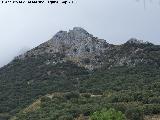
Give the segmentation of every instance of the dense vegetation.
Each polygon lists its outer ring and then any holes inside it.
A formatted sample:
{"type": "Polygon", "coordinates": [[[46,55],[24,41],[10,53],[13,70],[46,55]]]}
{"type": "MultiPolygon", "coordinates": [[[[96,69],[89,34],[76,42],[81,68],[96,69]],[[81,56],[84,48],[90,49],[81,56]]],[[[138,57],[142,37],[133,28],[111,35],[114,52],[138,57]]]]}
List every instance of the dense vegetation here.
{"type": "MultiPolygon", "coordinates": [[[[22,110],[19,114],[18,112],[16,119],[14,120],[74,120],[72,119],[79,120],[88,120],[89,118],[92,120],[100,120],[101,117],[109,117],[108,115],[111,117],[117,117],[110,120],[118,120],[118,118],[121,120],[125,120],[125,118],[129,119],[130,120],[142,120],[144,119],[144,115],[151,114],[155,114],[160,112],[160,105],[156,104],[157,103],[147,104],[143,104],[142,102],[138,101],[132,101],[126,102],[126,98],[121,98],[120,102],[115,101],[114,97],[115,98],[121,97],[121,93],[105,93],[107,94],[101,96],[99,95],[84,94],[80,94],[76,92],[70,92],[66,93],[56,93],[41,98],[31,105],[33,107],[27,107],[29,108],[22,110]],[[104,116],[101,114],[107,114],[107,115],[108,116],[104,116]],[[97,116],[100,119],[96,119],[97,116]],[[115,110],[112,109],[114,108],[115,110]]],[[[104,120],[109,120],[107,119],[101,119],[104,120]]]]}
{"type": "Polygon", "coordinates": [[[41,95],[44,95],[51,92],[55,91],[59,91],[63,92],[75,90],[76,88],[75,84],[76,84],[75,78],[79,77],[80,78],[84,78],[82,77],[89,73],[83,68],[81,68],[74,64],[70,62],[61,63],[53,64],[47,64],[47,60],[52,58],[55,61],[61,61],[62,55],[57,54],[55,58],[53,58],[53,56],[44,54],[46,55],[45,56],[41,56],[33,57],[23,60],[18,60],[16,59],[6,66],[0,69],[0,75],[0,113],[4,113],[6,114],[0,114],[1,115],[3,119],[3,116],[7,117],[6,113],[10,113],[9,114],[8,117],[14,114],[22,108],[26,106],[41,95]]]}
{"type": "MultiPolygon", "coordinates": [[[[45,97],[41,98],[41,102],[38,108],[34,110],[28,110],[28,112],[24,111],[21,111],[17,116],[16,120],[53,120],[67,120],[80,119],[80,118],[84,120],[89,118],[92,120],[96,120],[95,118],[99,112],[94,112],[97,111],[104,111],[101,109],[103,109],[107,110],[108,108],[107,114],[110,114],[110,118],[111,117],[113,113],[114,115],[113,117],[117,116],[117,118],[122,118],[119,120],[124,120],[125,118],[125,116],[120,112],[115,111],[112,109],[109,108],[114,108],[121,111],[126,114],[126,116],[132,120],[141,120],[143,119],[142,112],[138,103],[130,102],[132,103],[113,103],[109,102],[109,99],[111,98],[104,96],[92,96],[80,95],[73,93],[67,93],[63,95],[60,95],[60,93],[57,95],[56,95],[51,99],[47,97],[45,97]]],[[[101,115],[98,115],[98,116],[100,120],[101,115]]],[[[104,112],[103,112],[104,114],[106,113],[104,112]]],[[[108,119],[103,119],[106,120],[108,119]]]]}
{"type": "MultiPolygon", "coordinates": [[[[50,100],[49,98],[44,99],[43,97],[41,106],[39,110],[32,112],[23,113],[21,112],[17,115],[21,118],[16,118],[19,120],[32,120],[36,120],[40,119],[45,120],[44,118],[49,119],[64,119],[63,116],[67,120],[79,117],[79,115],[88,116],[92,114],[93,112],[108,108],[115,108],[115,109],[123,112],[126,116],[132,120],[143,120],[144,115],[159,114],[160,112],[160,84],[160,69],[154,67],[142,66],[138,66],[141,68],[135,67],[136,68],[119,67],[113,68],[109,70],[104,71],[95,71],[94,75],[88,74],[88,76],[83,79],[80,79],[79,82],[75,81],[75,88],[68,88],[67,89],[68,85],[62,87],[69,91],[74,91],[70,89],[75,89],[79,93],[87,93],[82,95],[70,93],[64,95],[64,97],[56,97],[50,100]],[[90,93],[98,96],[91,97],[90,93]]],[[[50,93],[47,90],[46,93],[50,93]]]]}
{"type": "MultiPolygon", "coordinates": [[[[134,62],[138,59],[142,58],[143,62],[137,64],[133,64],[120,66],[113,66],[108,68],[107,59],[106,60],[106,65],[100,69],[92,71],[89,71],[82,67],[79,67],[75,64],[70,61],[63,61],[64,55],[56,53],[53,57],[53,54],[45,54],[34,56],[28,57],[24,59],[15,59],[9,64],[0,69],[0,119],[7,119],[17,114],[17,120],[48,120],[52,119],[63,120],[71,120],[74,118],[80,119],[80,117],[86,119],[95,112],[104,109],[108,109],[113,108],[117,111],[121,111],[126,117],[132,120],[143,120],[144,115],[156,114],[160,114],[160,47],[151,44],[147,45],[139,45],[129,44],[127,43],[121,46],[119,51],[112,49],[113,53],[112,51],[107,57],[120,57],[123,55],[129,56],[132,52],[134,48],[134,50],[138,48],[144,51],[137,53],[130,57],[134,62]],[[22,110],[38,99],[41,99],[39,108],[34,111],[25,112],[22,110]],[[51,94],[56,92],[66,94],[51,98],[47,97],[41,97],[47,94],[51,94]],[[71,92],[76,90],[76,93],[71,92]],[[94,94],[97,97],[93,97],[94,94]]],[[[102,57],[104,60],[106,59],[102,57]]]]}
{"type": "Polygon", "coordinates": [[[125,120],[126,118],[125,117],[122,113],[122,112],[114,110],[116,109],[111,109],[107,110],[103,109],[104,110],[98,111],[93,113],[93,115],[91,115],[90,120],[125,120]]]}

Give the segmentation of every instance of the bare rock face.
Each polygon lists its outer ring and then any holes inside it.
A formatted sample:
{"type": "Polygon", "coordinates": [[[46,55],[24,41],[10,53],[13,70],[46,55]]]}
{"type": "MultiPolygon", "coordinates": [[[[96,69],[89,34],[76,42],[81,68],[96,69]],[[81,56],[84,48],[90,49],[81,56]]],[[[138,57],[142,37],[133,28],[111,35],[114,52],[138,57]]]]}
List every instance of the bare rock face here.
{"type": "Polygon", "coordinates": [[[23,59],[27,56],[34,56],[47,53],[51,53],[52,54],[57,53],[64,54],[65,56],[64,60],[69,60],[74,62],[81,66],[85,67],[92,70],[92,69],[100,67],[104,63],[98,59],[105,50],[109,49],[110,45],[104,40],[103,39],[99,39],[90,34],[85,30],[82,28],[78,27],[74,27],[73,30],[65,31],[60,31],[53,36],[53,38],[30,51],[18,57],[19,59],[23,59]]]}

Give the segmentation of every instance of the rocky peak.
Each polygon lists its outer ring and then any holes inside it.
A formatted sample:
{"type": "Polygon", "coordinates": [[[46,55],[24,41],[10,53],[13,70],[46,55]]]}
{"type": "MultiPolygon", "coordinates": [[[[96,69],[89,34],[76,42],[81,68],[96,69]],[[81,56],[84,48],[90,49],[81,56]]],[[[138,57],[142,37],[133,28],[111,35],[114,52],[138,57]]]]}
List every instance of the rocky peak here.
{"type": "Polygon", "coordinates": [[[66,41],[68,41],[70,45],[72,41],[72,44],[74,42],[75,44],[76,41],[81,42],[79,41],[84,41],[86,39],[90,37],[93,37],[93,35],[89,34],[87,31],[82,28],[78,27],[74,27],[73,29],[68,31],[69,32],[65,31],[60,31],[54,35],[52,39],[50,39],[54,42],[55,41],[62,41],[66,43],[68,42],[66,41]]]}
{"type": "Polygon", "coordinates": [[[105,40],[99,39],[98,38],[93,36],[93,35],[88,33],[87,31],[82,28],[78,27],[74,27],[72,30],[66,31],[61,31],[56,34],[55,35],[48,43],[52,44],[52,48],[57,49],[56,51],[63,52],[72,56],[73,55],[77,55],[77,56],[95,52],[95,54],[105,50],[108,44],[105,40]],[[63,51],[60,50],[64,49],[63,50],[63,51]]]}
{"type": "Polygon", "coordinates": [[[89,34],[87,31],[80,27],[74,27],[72,31],[71,29],[69,32],[70,35],[74,35],[77,39],[84,39],[88,37],[93,37],[93,35],[89,34]]]}
{"type": "Polygon", "coordinates": [[[144,43],[143,40],[139,40],[135,38],[132,38],[128,40],[127,43],[134,44],[140,44],[144,43]]]}
{"type": "Polygon", "coordinates": [[[80,27],[74,27],[73,30],[69,30],[72,31],[75,33],[82,34],[89,34],[86,30],[80,27]]]}
{"type": "Polygon", "coordinates": [[[91,70],[93,69],[100,68],[105,65],[106,68],[110,68],[113,66],[124,66],[122,65],[134,66],[138,64],[145,63],[155,63],[149,58],[146,59],[146,53],[148,54],[148,52],[144,52],[146,51],[145,47],[148,47],[153,44],[140,40],[133,38],[128,41],[124,44],[120,45],[112,45],[107,43],[106,40],[100,39],[97,37],[95,37],[82,28],[78,27],[74,27],[72,30],[66,31],[60,31],[55,34],[50,40],[27,52],[24,54],[17,57],[17,59],[24,59],[30,57],[32,57],[39,58],[35,56],[44,56],[48,55],[52,57],[43,63],[47,65],[52,64],[57,64],[57,61],[61,63],[62,62],[71,61],[75,63],[80,66],[84,67],[91,70]],[[59,59],[56,55],[60,55],[64,57],[59,59]],[[57,60],[56,62],[54,59],[55,57],[57,60]]]}
{"type": "Polygon", "coordinates": [[[133,38],[129,39],[126,43],[131,44],[153,44],[148,42],[149,41],[144,42],[143,40],[139,40],[135,38],[133,38]]]}
{"type": "Polygon", "coordinates": [[[60,53],[65,55],[65,59],[68,60],[69,60],[79,64],[77,65],[83,66],[87,68],[92,69],[100,66],[102,63],[103,62],[97,63],[99,57],[107,48],[108,50],[110,45],[103,39],[98,39],[98,38],[93,36],[93,35],[88,33],[87,31],[82,28],[78,27],[74,27],[72,30],[66,31],[60,31],[55,34],[50,40],[44,43],[21,56],[18,58],[25,58],[25,56],[34,56],[47,53],[51,54],[60,53]]]}
{"type": "Polygon", "coordinates": [[[66,32],[68,31],[60,31],[58,32],[54,35],[52,39],[55,40],[62,40],[66,39],[68,33],[66,32]]]}

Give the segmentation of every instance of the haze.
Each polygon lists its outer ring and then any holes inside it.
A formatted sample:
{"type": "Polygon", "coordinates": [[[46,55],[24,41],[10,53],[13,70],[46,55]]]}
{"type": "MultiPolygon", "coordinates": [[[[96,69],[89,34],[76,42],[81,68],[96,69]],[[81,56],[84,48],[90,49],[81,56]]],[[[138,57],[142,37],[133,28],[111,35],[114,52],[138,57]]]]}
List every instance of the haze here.
{"type": "Polygon", "coordinates": [[[145,41],[149,41],[155,44],[160,44],[160,7],[159,0],[146,0],[145,7],[143,1],[144,0],[93,0],[75,0],[75,4],[63,5],[49,5],[45,4],[39,5],[26,5],[0,4],[0,66],[4,65],[11,61],[14,57],[50,39],[54,34],[60,30],[67,30],[71,29],[75,26],[79,26],[82,27],[95,36],[107,40],[107,42],[115,44],[120,44],[126,42],[130,38],[134,37],[145,41]]]}

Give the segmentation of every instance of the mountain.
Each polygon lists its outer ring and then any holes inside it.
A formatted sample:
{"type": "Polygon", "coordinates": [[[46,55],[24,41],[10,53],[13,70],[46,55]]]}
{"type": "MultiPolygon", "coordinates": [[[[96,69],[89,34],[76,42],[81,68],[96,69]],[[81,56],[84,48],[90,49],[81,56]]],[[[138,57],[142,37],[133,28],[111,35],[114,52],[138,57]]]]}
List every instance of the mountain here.
{"type": "MultiPolygon", "coordinates": [[[[109,68],[109,66],[113,66],[117,65],[117,66],[126,64],[130,65],[134,65],[138,63],[145,63],[154,62],[155,64],[159,64],[158,61],[155,61],[154,58],[145,58],[145,54],[150,54],[147,49],[151,48],[155,49],[154,51],[159,48],[159,46],[155,46],[151,43],[147,42],[143,42],[142,40],[138,40],[133,38],[126,42],[125,44],[121,45],[112,45],[106,42],[106,40],[100,39],[90,34],[85,30],[84,29],[79,27],[76,27],[69,31],[70,32],[64,31],[60,31],[52,38],[48,41],[42,44],[30,51],[24,54],[17,57],[17,59],[24,59],[30,57],[32,57],[45,54],[53,54],[58,53],[62,55],[64,55],[63,61],[71,61],[77,64],[82,67],[84,67],[91,70],[98,68],[100,68],[107,64],[109,68]]],[[[49,59],[48,61],[47,60],[48,64],[50,63],[49,59]]],[[[56,61],[53,62],[56,63],[56,61]]]]}
{"type": "Polygon", "coordinates": [[[52,54],[59,53],[65,55],[64,59],[62,60],[67,61],[71,61],[76,63],[80,66],[82,66],[89,69],[99,68],[101,65],[101,63],[98,63],[98,62],[102,53],[103,54],[105,50],[110,49],[111,46],[104,40],[94,37],[85,30],[81,28],[77,27],[76,27],[74,28],[68,32],[66,31],[60,31],[56,34],[55,34],[53,38],[52,38],[48,41],[44,43],[32,50],[27,52],[26,54],[21,55],[16,59],[24,59],[27,57],[35,56],[39,55],[48,54],[52,54]]]}
{"type": "Polygon", "coordinates": [[[156,45],[133,38],[121,45],[115,45],[107,43],[106,40],[95,37],[82,28],[76,26],[73,30],[65,31],[60,31],[54,35],[51,39],[27,52],[14,58],[9,64],[1,68],[0,69],[0,119],[9,119],[16,115],[17,120],[32,120],[40,119],[44,120],[44,115],[46,119],[62,119],[67,120],[70,118],[62,118],[59,116],[71,116],[70,119],[77,118],[79,114],[85,116],[86,114],[82,112],[86,110],[87,116],[97,110],[98,110],[104,106],[113,107],[125,113],[128,118],[133,118],[136,116],[128,114],[127,109],[129,112],[130,105],[134,103],[132,106],[134,111],[138,112],[139,118],[135,118],[135,120],[142,119],[143,114],[159,114],[160,89],[160,45],[156,45]],[[41,101],[40,109],[38,111],[22,112],[33,103],[34,104],[36,100],[41,101]],[[56,98],[48,101],[45,96],[48,94],[54,94],[56,93],[61,93],[60,98],[65,98],[57,101],[56,98]],[[80,96],[76,99],[75,104],[72,104],[73,100],[64,97],[69,94],[76,96],[80,96]],[[87,98],[82,96],[84,94],[88,94],[92,96],[96,95],[100,96],[100,99],[92,97],[87,98]],[[49,106],[48,102],[53,106],[55,101],[60,105],[55,108],[49,106]],[[85,110],[84,109],[83,102],[76,102],[76,100],[81,101],[85,100],[85,110]],[[86,107],[90,107],[96,106],[89,111],[86,107]],[[46,109],[49,109],[50,114],[46,113],[46,109]],[[64,104],[67,109],[62,109],[64,104]],[[76,111],[76,115],[73,115],[74,112],[70,110],[76,111]],[[103,104],[99,105],[100,100],[103,104]],[[123,110],[119,108],[123,106],[123,110]],[[124,102],[128,104],[123,105],[124,102]],[[75,109],[71,109],[72,106],[75,109]],[[64,114],[60,114],[62,111],[64,114]],[[53,114],[57,114],[54,117],[53,114]]]}

